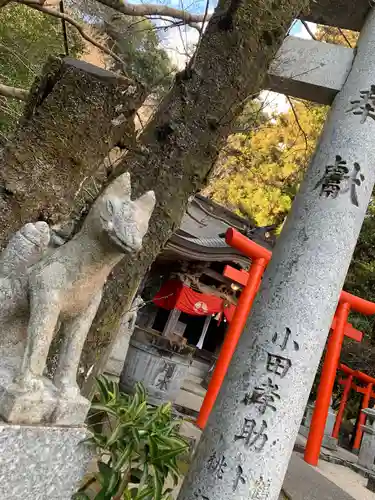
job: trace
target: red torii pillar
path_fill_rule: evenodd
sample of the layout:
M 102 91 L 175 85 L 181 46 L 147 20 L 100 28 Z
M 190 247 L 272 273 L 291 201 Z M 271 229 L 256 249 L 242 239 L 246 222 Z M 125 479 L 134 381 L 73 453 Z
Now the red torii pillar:
M 353 375 L 351 373 L 344 382 L 344 389 L 339 408 L 337 413 L 333 430 L 332 435 L 337 440 L 339 436 L 339 432 L 343 418 L 345 409 L 349 396 L 352 384 L 353 379 Z
M 342 291 L 340 296 L 339 303 L 336 313 L 336 324 L 328 343 L 317 395 L 313 416 L 311 421 L 309 434 L 304 456 L 304 460 L 311 465 L 317 466 L 324 434 L 324 431 L 338 365 L 339 361 L 342 344 L 345 333 L 345 326 L 347 322 L 348 315 L 351 309 L 366 315 L 370 315 L 375 314 L 375 304 L 371 302 L 352 295 L 346 292 Z M 360 437 L 357 443 L 358 447 L 360 443 Z
M 196 423 L 202 430 L 206 424 L 226 374 L 229 365 L 244 327 L 260 284 L 265 269 L 272 255 L 270 251 L 250 240 L 234 229 L 228 229 L 226 233 L 226 240 L 227 244 L 238 250 L 245 255 L 251 258 L 252 262 L 248 273 L 247 282 L 241 294 L 233 317 L 228 328 L 211 380 Z
M 327 418 L 335 380 L 337 367 L 339 362 L 344 335 L 345 327 L 350 310 L 350 303 L 340 301 L 336 313 L 336 325 L 328 341 L 327 351 L 320 379 L 319 388 L 312 419 L 310 425 L 310 430 L 304 456 L 304 460 L 308 463 L 315 466 L 317 465 L 324 434 L 325 427 Z

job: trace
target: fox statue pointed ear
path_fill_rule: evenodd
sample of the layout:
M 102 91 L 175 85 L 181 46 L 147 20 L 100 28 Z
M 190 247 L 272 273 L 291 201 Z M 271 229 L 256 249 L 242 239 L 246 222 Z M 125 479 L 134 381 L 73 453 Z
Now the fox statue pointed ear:
M 112 195 L 122 199 L 131 199 L 131 183 L 130 174 L 127 172 L 125 172 L 112 181 L 105 190 L 104 195 Z
M 136 200 L 137 205 L 151 216 L 152 213 L 155 207 L 156 200 L 154 191 L 148 191 Z

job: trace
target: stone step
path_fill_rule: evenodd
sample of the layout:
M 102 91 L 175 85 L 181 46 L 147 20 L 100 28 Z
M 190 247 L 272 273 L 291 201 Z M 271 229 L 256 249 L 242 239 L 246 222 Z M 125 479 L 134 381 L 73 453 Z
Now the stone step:
M 186 408 L 190 410 L 194 410 L 195 412 L 199 412 L 200 409 L 203 402 L 203 396 L 199 396 L 191 392 L 185 391 L 187 390 L 182 389 L 179 393 L 175 402 L 176 405 L 180 407 Z
M 189 368 L 189 374 L 194 375 L 198 377 L 204 378 L 208 371 L 211 363 L 203 361 L 194 359 L 191 366 Z
M 188 373 L 185 379 L 186 380 L 200 385 L 203 381 L 204 380 L 203 377 L 198 376 L 190 373 Z
M 186 391 L 204 398 L 206 391 L 200 384 L 187 379 L 183 382 L 181 389 Z

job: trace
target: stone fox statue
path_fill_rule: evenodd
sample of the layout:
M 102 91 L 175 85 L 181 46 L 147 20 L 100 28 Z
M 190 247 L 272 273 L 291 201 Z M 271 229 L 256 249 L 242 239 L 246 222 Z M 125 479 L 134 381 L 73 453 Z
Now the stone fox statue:
M 73 397 L 80 393 L 76 382 L 76 374 L 84 342 L 101 300 L 103 286 L 112 268 L 127 254 L 135 254 L 142 248 L 142 240 L 148 229 L 149 220 L 155 205 L 155 195 L 151 190 L 133 202 L 130 197 L 131 193 L 130 177 L 127 173 L 118 177 L 94 203 L 79 233 L 63 246 L 53 250 L 47 250 L 50 234 L 48 224 L 41 222 L 27 225 L 15 234 L 0 257 L 0 317 L 5 333 L 0 333 L 0 355 L 4 359 L 11 346 L 18 369 L 16 384 L 28 391 L 43 389 L 43 375 L 49 350 L 55 331 L 60 327 L 63 331 L 63 341 L 53 382 L 60 394 Z

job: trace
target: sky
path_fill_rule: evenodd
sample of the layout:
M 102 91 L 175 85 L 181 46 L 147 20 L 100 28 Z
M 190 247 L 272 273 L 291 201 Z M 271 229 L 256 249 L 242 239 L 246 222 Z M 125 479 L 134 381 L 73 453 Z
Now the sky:
M 180 70 L 184 68 L 192 55 L 196 44 L 199 38 L 199 34 L 197 30 L 185 25 L 186 26 L 168 28 L 167 30 L 159 30 L 158 32 L 161 39 L 161 45 L 167 52 L 173 64 Z M 265 102 L 265 111 L 271 114 L 275 112 L 286 112 L 289 108 L 289 104 L 285 96 L 268 91 L 264 91 L 259 95 Z M 195 13 L 204 13 L 206 5 L 206 0 L 160 0 L 159 3 L 186 10 Z M 290 35 L 306 39 L 312 39 L 301 21 L 295 20 L 290 30 Z M 213 12 L 217 2 L 210 0 L 208 12 L 211 14 Z M 170 24 L 166 21 L 153 21 L 159 26 L 166 26 Z M 317 25 L 313 23 L 307 23 L 313 33 L 317 30 Z M 133 0 L 133 3 L 143 3 L 143 0 Z
M 170 28 L 165 32 L 158 33 L 162 36 L 162 44 L 172 61 L 180 70 L 184 68 L 192 54 L 199 37 L 198 30 L 187 26 Z M 289 108 L 289 104 L 287 100 L 283 95 L 268 91 L 264 91 L 259 95 L 265 102 L 265 111 L 270 113 L 279 112 L 286 112 Z M 200 13 L 205 9 L 205 3 L 197 1 L 191 4 L 183 4 L 181 0 L 171 0 L 167 4 L 175 7 L 182 8 L 186 5 L 188 11 Z M 299 21 L 295 21 L 291 27 L 290 34 L 294 36 L 306 39 L 312 39 L 303 24 Z M 313 33 L 317 30 L 317 25 L 313 23 L 308 23 L 310 29 Z M 215 3 L 211 3 L 209 9 L 209 13 L 213 12 Z

